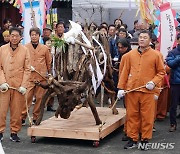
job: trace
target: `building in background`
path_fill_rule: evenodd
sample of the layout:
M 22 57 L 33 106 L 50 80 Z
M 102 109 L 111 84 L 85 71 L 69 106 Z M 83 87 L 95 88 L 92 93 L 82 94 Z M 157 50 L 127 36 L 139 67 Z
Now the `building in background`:
M 72 4 L 73 18 L 72 16 L 73 21 L 78 21 L 83 23 L 87 22 L 88 24 L 92 22 L 99 24 L 103 22 L 107 22 L 108 24 L 112 24 L 116 18 L 121 18 L 125 24 L 126 23 L 128 25 L 128 29 L 133 29 L 133 23 L 135 20 L 140 18 L 140 15 L 136 16 L 137 11 L 139 7 L 137 5 L 140 0 L 72 0 Z M 180 8 L 180 0 L 165 0 L 172 4 L 172 8 L 176 10 L 176 12 L 179 12 Z
M 72 20 L 72 0 L 54 0 L 52 4 L 52 8 L 57 8 L 57 15 L 58 21 L 61 20 L 63 20 L 67 25 L 69 22 L 69 20 Z
M 21 14 L 19 13 L 19 9 L 18 9 L 14 7 L 13 6 L 13 5 L 8 2 L 1 2 L 0 0 L 0 27 L 4 26 L 3 25 L 3 20 L 6 18 L 10 18 L 12 20 L 12 24 L 20 24 L 21 22 Z
M 12 21 L 13 26 L 14 25 L 23 23 L 21 21 L 21 14 L 19 13 L 19 9 L 13 6 L 15 4 L 16 0 L 12 1 L 13 0 L 0 0 L 0 27 L 4 26 L 3 25 L 3 20 L 6 18 L 10 18 Z M 57 20 L 61 20 L 65 21 L 66 25 L 68 22 L 68 20 L 72 20 L 72 0 L 53 0 L 52 4 L 51 9 L 57 8 Z M 33 1 L 37 1 L 39 0 L 35 0 Z M 23 1 L 25 0 L 21 0 Z

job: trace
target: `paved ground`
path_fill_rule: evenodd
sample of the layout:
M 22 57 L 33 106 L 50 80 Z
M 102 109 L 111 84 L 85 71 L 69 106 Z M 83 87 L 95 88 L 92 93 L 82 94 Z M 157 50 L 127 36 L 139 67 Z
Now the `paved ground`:
M 27 130 L 28 126 L 23 127 L 21 132 L 19 134 L 21 141 L 20 143 L 15 143 L 10 141 L 9 138 L 9 129 L 7 128 L 4 134 L 4 139 L 2 143 L 4 149 L 6 154 L 70 154 L 74 153 L 79 154 L 118 154 L 122 153 L 141 154 L 147 153 L 148 154 L 164 154 L 162 153 L 171 154 L 180 154 L 180 129 L 177 129 L 177 131 L 173 133 L 169 133 L 168 131 L 169 125 L 169 117 L 167 117 L 164 121 L 158 122 L 156 122 L 156 127 L 157 131 L 153 134 L 153 139 L 150 141 L 153 143 L 175 143 L 175 146 L 173 150 L 149 150 L 145 152 L 137 149 L 128 150 L 124 150 L 123 147 L 126 142 L 121 141 L 121 139 L 123 135 L 122 127 L 118 129 L 114 132 L 102 140 L 98 148 L 93 147 L 92 145 L 92 141 L 77 140 L 69 139 L 51 138 L 41 137 L 37 137 L 37 142 L 34 144 L 31 143 L 30 137 L 27 136 Z M 44 119 L 46 119 L 54 115 L 54 113 L 45 111 L 45 114 Z M 178 119 L 178 123 L 180 123 L 180 119 Z M 9 125 L 7 121 L 7 127 Z M 6 120 L 9 121 L 9 119 Z

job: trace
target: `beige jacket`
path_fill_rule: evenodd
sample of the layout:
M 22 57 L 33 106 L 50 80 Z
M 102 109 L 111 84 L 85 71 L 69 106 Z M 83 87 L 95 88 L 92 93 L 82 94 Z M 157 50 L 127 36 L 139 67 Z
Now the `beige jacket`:
M 7 82 L 11 87 L 19 88 L 21 86 L 27 88 L 28 85 L 31 72 L 30 69 L 30 55 L 28 49 L 24 46 L 20 44 L 19 45 L 14 52 L 10 46 L 10 43 L 8 43 L 8 44 L 1 47 L 0 48 L 0 84 Z
M 50 73 L 51 65 L 51 61 L 52 59 L 48 49 L 45 45 L 41 44 L 38 44 L 37 48 L 35 50 L 33 47 L 31 43 L 29 43 L 25 45 L 29 50 L 30 51 L 30 55 L 31 59 L 30 58 L 31 64 L 42 76 L 46 77 L 47 73 Z M 32 72 L 31 74 L 30 81 L 42 81 L 44 80 L 40 75 L 35 72 Z

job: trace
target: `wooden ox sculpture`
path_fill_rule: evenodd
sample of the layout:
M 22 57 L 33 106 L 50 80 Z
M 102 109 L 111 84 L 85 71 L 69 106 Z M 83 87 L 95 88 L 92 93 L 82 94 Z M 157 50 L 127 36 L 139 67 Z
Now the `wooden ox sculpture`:
M 47 90 L 42 100 L 40 108 L 40 113 L 38 118 L 35 124 L 39 125 L 42 119 L 44 111 L 45 106 L 49 99 L 57 95 L 58 99 L 59 105 L 54 116 L 58 117 L 60 115 L 61 118 L 68 119 L 71 113 L 77 105 L 88 104 L 90 107 L 96 122 L 96 126 L 102 123 L 98 115 L 95 104 L 93 99 L 95 94 L 94 89 L 92 83 L 92 75 L 93 77 L 92 69 L 96 78 L 97 76 L 96 66 L 95 59 L 95 55 L 97 58 L 97 60 L 103 73 L 104 69 L 102 68 L 106 68 L 106 72 L 104 75 L 103 82 L 107 84 L 110 92 L 109 97 L 111 98 L 112 106 L 115 101 L 114 83 L 112 79 L 112 68 L 107 38 L 99 33 L 97 33 L 96 37 L 104 49 L 107 56 L 106 67 L 104 67 L 104 63 L 105 59 L 103 59 L 101 48 L 99 46 L 94 40 L 90 40 L 93 45 L 93 48 L 86 44 L 82 38 L 82 34 L 78 35 L 78 42 L 76 39 L 74 44 L 69 43 L 67 46 L 66 42 L 61 48 L 56 49 L 55 55 L 56 73 L 56 77 L 51 76 L 53 75 L 48 75 L 47 79 L 47 83 L 48 84 L 44 85 L 40 83 L 35 83 Z M 113 108 L 113 114 L 118 114 L 117 108 Z M 85 50 L 81 50 L 85 47 L 87 49 L 85 54 Z M 94 52 L 96 54 L 91 54 Z

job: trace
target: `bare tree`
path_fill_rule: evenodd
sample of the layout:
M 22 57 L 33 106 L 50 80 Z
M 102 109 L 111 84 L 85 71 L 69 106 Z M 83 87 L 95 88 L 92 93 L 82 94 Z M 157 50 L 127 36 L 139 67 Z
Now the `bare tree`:
M 75 17 L 79 17 L 82 20 L 88 22 L 88 24 L 94 21 L 96 13 L 97 14 L 101 15 L 100 16 L 100 22 L 103 22 L 103 19 L 105 10 L 102 3 L 97 3 L 89 1 L 91 0 L 86 0 L 86 2 L 91 6 L 89 7 L 84 7 L 83 3 L 82 5 L 81 3 L 77 9 L 75 8 L 73 9 L 73 13 Z M 86 16 L 83 16 L 84 15 Z

